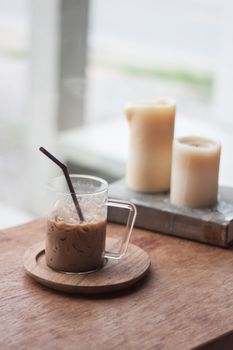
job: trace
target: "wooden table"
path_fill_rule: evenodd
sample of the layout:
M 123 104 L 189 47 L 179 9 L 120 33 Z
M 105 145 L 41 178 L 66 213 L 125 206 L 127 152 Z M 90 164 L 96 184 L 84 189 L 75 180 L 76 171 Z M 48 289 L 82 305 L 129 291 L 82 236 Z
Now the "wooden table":
M 136 229 L 131 240 L 149 253 L 152 263 L 150 275 L 140 283 L 125 291 L 103 296 L 77 296 L 65 294 L 51 290 L 38 284 L 25 274 L 22 264 L 22 256 L 29 246 L 44 239 L 45 220 L 38 220 L 28 224 L 2 231 L 0 237 L 0 349 L 50 349 L 86 349 L 90 350 L 133 349 L 147 350 L 177 349 L 181 350 L 194 348 L 203 349 L 233 349 L 233 251 L 228 250 Z M 113 235 L 117 236 L 122 227 L 117 225 L 111 225 Z

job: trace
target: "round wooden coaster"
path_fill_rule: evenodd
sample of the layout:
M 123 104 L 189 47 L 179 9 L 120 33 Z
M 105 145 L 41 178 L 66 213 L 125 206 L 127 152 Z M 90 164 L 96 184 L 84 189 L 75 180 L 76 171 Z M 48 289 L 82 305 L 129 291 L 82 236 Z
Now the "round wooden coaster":
M 28 275 L 40 283 L 48 287 L 65 292 L 74 293 L 81 293 L 90 294 L 111 292 L 123 289 L 133 284 L 143 277 L 148 272 L 150 265 L 150 259 L 147 253 L 140 248 L 130 243 L 126 255 L 120 260 L 108 260 L 104 266 L 104 267 L 94 272 L 78 274 L 72 273 L 66 273 L 58 272 L 48 267 L 45 260 L 45 245 L 43 241 L 29 248 L 25 253 L 23 258 L 24 266 Z M 116 240 L 112 239 L 108 239 L 107 242 L 108 248 L 114 250 L 114 245 L 116 245 Z

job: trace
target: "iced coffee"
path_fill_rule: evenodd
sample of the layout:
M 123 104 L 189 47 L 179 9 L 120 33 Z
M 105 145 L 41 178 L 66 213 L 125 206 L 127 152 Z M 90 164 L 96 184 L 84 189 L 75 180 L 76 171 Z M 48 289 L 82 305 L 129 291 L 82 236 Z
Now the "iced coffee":
M 108 185 L 106 181 L 100 178 L 87 175 L 70 175 L 73 186 L 82 214 L 81 216 L 76 206 L 65 179 L 61 176 L 52 179 L 48 187 L 48 196 L 47 200 L 48 212 L 45 253 L 47 266 L 55 270 L 70 273 L 79 273 L 95 271 L 103 266 L 106 259 L 121 259 L 125 254 L 136 216 L 136 208 L 132 203 L 123 201 L 108 200 Z M 125 234 L 118 252 L 110 252 L 105 250 L 106 236 L 107 208 L 110 206 L 115 208 L 120 208 L 128 211 L 128 216 Z
M 106 229 L 106 220 L 102 220 L 94 223 L 73 223 L 75 224 L 68 223 L 56 216 L 54 219 L 48 219 L 46 246 L 46 261 L 48 266 L 59 271 L 74 272 L 83 272 L 97 269 L 103 266 L 104 260 Z

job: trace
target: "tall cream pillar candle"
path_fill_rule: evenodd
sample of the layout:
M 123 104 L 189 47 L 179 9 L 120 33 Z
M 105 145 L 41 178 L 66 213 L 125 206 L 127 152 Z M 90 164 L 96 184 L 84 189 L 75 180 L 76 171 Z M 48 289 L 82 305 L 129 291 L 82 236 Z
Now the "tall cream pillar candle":
M 125 109 L 126 116 L 130 127 L 130 147 L 126 175 L 127 186 L 135 191 L 150 192 L 157 192 L 168 191 L 170 187 L 171 157 L 172 151 L 172 145 L 174 130 L 174 125 L 176 109 L 176 104 L 175 100 L 168 98 L 159 98 L 161 99 L 138 101 L 128 104 Z
M 182 137 L 174 140 L 173 147 L 172 170 L 170 199 L 173 204 L 180 206 L 185 206 L 195 208 L 211 207 L 217 203 L 218 189 L 218 181 L 219 167 L 221 147 L 219 142 L 207 138 L 194 136 L 192 137 Z

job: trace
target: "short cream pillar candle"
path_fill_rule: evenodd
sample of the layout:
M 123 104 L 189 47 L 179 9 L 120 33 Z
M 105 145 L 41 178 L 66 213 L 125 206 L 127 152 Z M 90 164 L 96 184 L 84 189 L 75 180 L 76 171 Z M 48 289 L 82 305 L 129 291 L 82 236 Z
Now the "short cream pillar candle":
M 127 186 L 135 191 L 150 192 L 157 192 L 168 191 L 170 187 L 171 159 L 172 149 L 172 145 L 174 130 L 174 124 L 176 109 L 176 105 L 175 100 L 168 98 L 161 98 L 153 100 L 138 101 L 127 105 L 125 109 L 126 116 L 130 127 L 130 145 L 126 176 Z
M 220 157 L 221 147 L 219 142 L 207 138 L 191 136 L 189 137 L 182 137 L 174 140 L 173 147 L 172 167 L 170 201 L 174 204 L 180 206 L 185 206 L 195 208 L 211 207 L 217 203 L 218 193 L 218 180 Z

